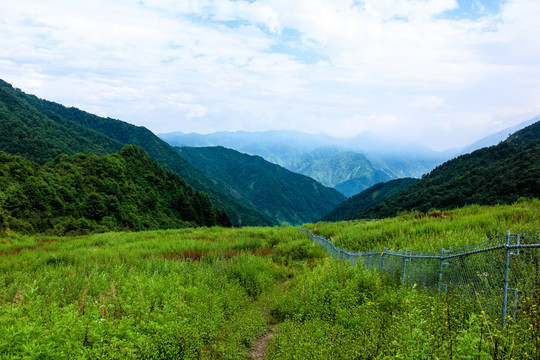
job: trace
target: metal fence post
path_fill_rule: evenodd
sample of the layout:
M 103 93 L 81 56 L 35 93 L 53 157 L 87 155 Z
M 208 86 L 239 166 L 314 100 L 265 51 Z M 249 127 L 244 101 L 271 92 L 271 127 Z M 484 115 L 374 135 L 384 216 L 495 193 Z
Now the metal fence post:
M 441 248 L 440 257 L 439 271 L 438 290 L 439 295 L 441 291 L 442 282 L 443 278 L 443 265 L 448 265 L 449 263 L 450 262 L 445 262 L 446 258 L 445 257 L 445 253 L 449 252 L 449 250 L 444 250 L 444 248 Z M 447 285 L 445 288 L 445 292 L 447 292 Z
M 406 263 L 408 259 L 407 260 L 407 255 L 408 253 L 406 249 L 405 248 L 405 253 L 404 251 L 405 257 L 403 258 L 402 275 L 402 284 L 405 284 L 406 270 Z
M 510 250 L 509 246 L 510 244 L 510 232 L 508 229 L 506 232 L 505 259 L 504 262 L 504 275 L 503 292 L 503 296 L 502 319 L 502 326 L 504 328 L 507 314 L 508 285 L 509 260 Z
M 371 256 L 371 249 L 369 249 L 368 252 L 367 258 L 368 256 L 367 266 L 368 270 L 370 268 Z
M 441 256 L 440 260 L 439 269 L 438 289 L 438 293 L 440 294 L 440 289 L 442 281 L 442 274 L 443 262 L 444 250 L 445 249 L 441 248 L 440 256 Z
M 384 253 L 386 249 L 384 246 L 383 249 L 381 253 L 381 269 L 384 269 L 384 263 L 385 255 Z

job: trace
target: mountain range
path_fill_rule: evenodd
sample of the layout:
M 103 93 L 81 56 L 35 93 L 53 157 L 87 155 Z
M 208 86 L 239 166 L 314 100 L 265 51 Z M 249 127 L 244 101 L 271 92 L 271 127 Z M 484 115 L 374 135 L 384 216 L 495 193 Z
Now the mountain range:
M 447 209 L 470 204 L 493 204 L 513 202 L 520 197 L 539 197 L 540 151 L 538 118 L 532 119 L 530 125 L 514 133 L 506 141 L 498 142 L 502 132 L 484 139 L 484 143 L 499 143 L 444 162 L 445 158 L 464 149 L 438 153 L 417 144 L 389 143 L 368 134 L 349 140 L 289 131 L 251 133 L 179 134 L 161 134 L 171 144 L 191 143 L 197 146 L 173 147 L 147 129 L 113 119 L 101 117 L 29 95 L 0 80 L 0 153 L 3 181 L 0 191 L 0 224 L 3 232 L 7 225 L 37 231 L 69 232 L 74 225 L 91 231 L 126 228 L 136 230 L 202 225 L 267 226 L 349 218 L 377 218 L 391 216 L 403 211 L 428 211 L 432 209 Z M 81 186 L 86 178 L 95 180 L 87 188 Z M 98 175 L 84 172 L 97 166 Z M 223 143 L 236 150 L 214 145 Z M 358 194 L 347 200 L 344 195 Z M 133 167 L 134 171 L 126 172 L 126 167 Z M 122 197 L 133 193 L 135 197 Z
M 370 133 L 363 133 L 353 138 L 336 138 L 322 134 L 309 134 L 296 131 L 228 132 L 219 132 L 203 135 L 203 134 L 175 132 L 160 134 L 158 136 L 173 146 L 203 147 L 212 146 L 221 146 L 252 155 L 258 155 L 291 171 L 311 177 L 326 186 L 334 188 L 349 198 L 373 185 L 395 179 L 408 177 L 419 178 L 441 163 L 461 154 L 465 154 L 483 147 L 495 145 L 502 141 L 510 134 L 538 121 L 540 116 L 490 135 L 465 148 L 459 148 L 438 152 L 416 143 L 385 139 Z
M 281 131 L 251 132 L 218 132 L 206 135 L 176 132 L 157 135 L 173 146 L 205 147 L 210 146 L 221 146 L 252 155 L 258 155 L 291 171 L 311 177 L 326 186 L 335 188 L 348 198 L 377 183 L 404 177 L 419 177 L 452 156 L 456 151 L 436 152 L 420 144 L 386 140 L 369 133 L 365 133 L 352 139 L 335 138 L 324 134 L 310 134 L 285 130 Z

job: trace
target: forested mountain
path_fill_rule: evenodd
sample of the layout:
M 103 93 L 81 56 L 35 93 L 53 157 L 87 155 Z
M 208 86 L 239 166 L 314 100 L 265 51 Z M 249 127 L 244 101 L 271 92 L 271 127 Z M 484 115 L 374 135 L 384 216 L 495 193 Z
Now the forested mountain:
M 232 226 L 231 222 L 225 210 L 216 209 L 206 194 L 194 191 L 179 175 L 161 166 L 137 146 L 126 144 L 119 153 L 101 156 L 93 154 L 59 155 L 49 162 L 38 164 L 22 157 L 0 152 L 0 225 L 3 230 L 9 228 L 21 233 L 50 233 L 58 235 L 87 233 L 96 231 L 141 230 L 177 228 L 196 226 Z
M 356 218 L 374 218 L 391 217 L 402 211 L 419 211 L 424 212 L 434 209 L 444 210 L 471 204 L 487 205 L 496 204 L 508 204 L 516 201 L 519 197 L 536 198 L 540 197 L 540 122 L 537 122 L 513 134 L 505 141 L 497 145 L 477 150 L 469 154 L 462 155 L 439 166 L 421 180 L 366 211 L 359 213 Z
M 204 147 L 200 148 L 185 147 L 177 149 L 184 157 L 211 179 L 215 179 L 217 185 L 221 186 L 222 191 L 251 204 L 257 209 L 280 223 L 299 224 L 316 220 L 343 201 L 345 197 L 337 191 L 326 187 L 308 177 L 294 173 L 267 161 L 261 157 L 248 155 L 222 147 Z
M 175 150 L 144 127 L 139 127 L 117 120 L 97 116 L 74 108 L 70 108 L 29 95 L 0 80 L 0 151 L 22 156 L 28 159 L 41 163 L 51 160 L 59 154 L 93 153 L 101 155 L 117 152 L 126 144 L 134 144 L 139 146 L 162 165 L 177 173 L 197 190 L 208 194 L 215 205 L 226 210 L 235 226 L 246 225 L 274 225 L 273 221 L 265 215 L 249 207 L 222 193 L 215 188 L 214 183 L 179 155 Z
M 357 218 L 356 214 L 363 212 L 380 203 L 389 197 L 419 181 L 419 179 L 413 178 L 401 178 L 382 183 L 377 184 L 348 199 L 320 219 L 320 221 L 334 221 L 347 220 Z
M 436 152 L 419 144 L 385 140 L 370 134 L 363 134 L 351 139 L 334 138 L 323 134 L 308 134 L 295 131 L 268 131 L 264 132 L 221 132 L 205 135 L 179 133 L 159 134 L 159 136 L 173 146 L 201 147 L 206 146 L 222 146 L 253 155 L 258 155 L 291 171 L 312 177 L 324 185 L 333 187 L 347 196 L 352 196 L 374 184 L 392 179 L 404 177 L 419 177 L 428 172 L 434 167 L 453 156 L 454 152 Z

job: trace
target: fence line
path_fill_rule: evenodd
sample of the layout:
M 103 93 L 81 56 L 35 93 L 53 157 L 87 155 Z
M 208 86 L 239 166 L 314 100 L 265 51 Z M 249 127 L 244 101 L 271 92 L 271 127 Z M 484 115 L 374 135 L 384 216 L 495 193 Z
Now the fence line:
M 466 300 L 474 302 L 492 318 L 501 321 L 503 328 L 508 318 L 516 321 L 524 315 L 536 314 L 539 310 L 540 300 L 540 237 L 538 231 L 532 231 L 513 234 L 507 231 L 506 236 L 462 247 L 434 252 L 427 252 L 406 250 L 399 252 L 384 248 L 380 251 L 370 250 L 366 252 L 353 252 L 336 247 L 328 238 L 315 235 L 308 229 L 301 227 L 300 230 L 308 235 L 312 241 L 316 242 L 335 258 L 349 261 L 354 267 L 360 260 L 365 267 L 386 272 L 395 277 L 399 277 L 402 283 L 414 283 L 420 286 L 435 288 L 440 292 L 452 291 Z

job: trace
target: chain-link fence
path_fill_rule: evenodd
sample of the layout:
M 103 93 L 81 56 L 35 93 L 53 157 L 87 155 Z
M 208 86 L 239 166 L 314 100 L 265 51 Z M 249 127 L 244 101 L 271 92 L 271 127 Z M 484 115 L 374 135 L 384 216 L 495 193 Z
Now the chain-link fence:
M 306 228 L 301 229 L 335 258 L 348 261 L 353 265 L 360 261 L 366 268 L 382 270 L 404 283 L 413 283 L 421 286 L 433 288 L 440 292 L 452 291 L 467 301 L 475 303 L 493 319 L 500 320 L 503 326 L 508 319 L 513 318 L 515 322 L 523 315 L 538 317 L 540 299 L 540 235 L 537 231 L 512 234 L 507 231 L 506 236 L 484 242 L 448 250 L 442 249 L 437 252 L 405 251 L 399 252 L 384 248 L 379 251 L 370 250 L 366 252 L 351 252 L 345 249 L 338 248 L 329 240 L 321 236 L 314 235 Z

